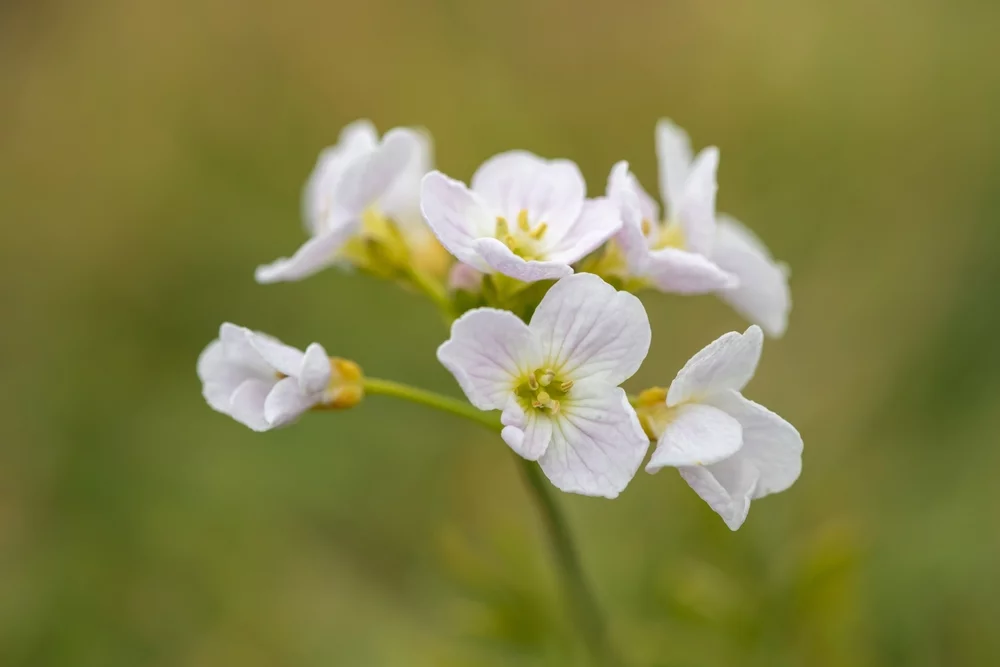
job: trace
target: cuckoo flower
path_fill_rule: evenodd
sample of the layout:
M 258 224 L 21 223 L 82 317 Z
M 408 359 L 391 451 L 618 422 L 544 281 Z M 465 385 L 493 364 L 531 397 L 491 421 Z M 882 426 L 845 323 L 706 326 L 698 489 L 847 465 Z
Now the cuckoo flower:
M 743 334 L 732 332 L 725 334 L 693 356 L 677 375 L 667 391 L 660 389 L 646 390 L 639 398 L 639 409 L 648 432 L 657 439 L 657 446 L 645 469 L 652 474 L 667 466 L 677 467 L 685 480 L 733 530 L 738 529 L 746 519 L 751 500 L 787 489 L 800 475 L 803 440 L 791 424 L 762 406 L 743 397 L 741 391 L 753 376 L 761 353 L 763 335 L 759 326 L 753 325 Z
M 593 274 L 577 274 L 560 280 L 547 292 L 527 325 L 511 312 L 485 308 L 469 311 L 454 323 L 450 338 L 438 350 L 438 359 L 454 375 L 471 403 L 481 410 L 502 409 L 503 439 L 518 454 L 528 460 L 536 460 L 553 484 L 564 491 L 615 498 L 635 475 L 649 443 L 624 391 L 618 386 L 640 367 L 650 344 L 650 327 L 643 305 L 632 295 L 618 291 Z
M 487 160 L 472 177 L 471 188 L 434 170 L 424 178 L 421 193 L 421 207 L 426 220 L 445 248 L 461 261 L 484 273 L 500 273 L 524 282 L 562 278 L 573 273 L 571 265 L 598 247 L 619 230 L 621 222 L 617 207 L 605 198 L 587 200 L 585 182 L 577 166 L 569 160 L 546 160 L 525 151 L 510 151 Z
M 212 408 L 233 418 L 256 431 L 264 431 L 291 423 L 306 411 L 316 406 L 349 407 L 361 399 L 360 370 L 353 362 L 329 358 L 322 346 L 317 343 L 310 344 L 304 353 L 264 334 L 225 322 L 221 327 L 219 337 L 202 352 L 197 365 L 197 372 L 203 384 L 203 395 Z
M 429 153 L 428 141 L 414 130 L 399 128 L 391 130 L 380 140 L 374 127 L 367 121 L 356 121 L 343 129 L 337 144 L 323 151 L 304 189 L 302 206 L 305 225 L 311 237 L 289 258 L 283 258 L 257 268 L 256 279 L 260 283 L 300 280 L 343 260 L 342 252 L 349 241 L 359 233 L 366 224 L 379 224 L 387 213 L 407 213 L 414 208 L 415 186 L 405 184 L 419 179 L 415 172 L 428 166 L 420 153 Z

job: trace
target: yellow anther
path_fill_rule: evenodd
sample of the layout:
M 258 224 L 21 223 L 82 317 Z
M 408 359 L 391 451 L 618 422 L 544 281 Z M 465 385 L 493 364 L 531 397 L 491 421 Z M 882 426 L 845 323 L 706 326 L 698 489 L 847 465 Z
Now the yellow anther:
M 638 397 L 637 404 L 645 406 L 650 406 L 662 403 L 665 403 L 667 395 L 666 389 L 659 387 L 652 387 L 641 392 Z
M 550 410 L 553 415 L 558 413 L 560 409 L 560 402 L 557 400 L 552 400 L 548 406 Z
M 518 246 L 517 241 L 513 235 L 507 234 L 502 238 L 502 242 L 509 248 L 514 251 Z
M 652 230 L 652 223 L 647 219 L 643 219 L 641 223 L 641 229 L 644 236 L 649 236 Z
M 539 387 L 539 383 L 534 374 L 528 375 L 528 380 L 527 382 L 529 387 L 532 391 L 536 391 Z
M 501 216 L 496 217 L 496 227 L 495 234 L 496 238 L 501 239 L 510 235 L 510 229 L 507 220 Z
M 542 222 L 534 228 L 529 234 L 533 239 L 538 240 L 542 238 L 547 230 L 548 226 L 546 222 Z
M 554 373 L 551 369 L 546 369 L 543 373 L 538 379 L 539 384 L 544 387 L 549 385 L 553 381 L 554 377 Z
M 574 383 L 572 380 L 562 382 L 559 386 L 560 390 L 564 392 L 567 392 L 573 387 Z
M 528 216 L 528 211 L 525 209 L 521 209 L 518 214 L 517 218 L 517 222 L 518 226 L 521 230 L 525 232 L 529 232 L 531 228 L 529 223 Z

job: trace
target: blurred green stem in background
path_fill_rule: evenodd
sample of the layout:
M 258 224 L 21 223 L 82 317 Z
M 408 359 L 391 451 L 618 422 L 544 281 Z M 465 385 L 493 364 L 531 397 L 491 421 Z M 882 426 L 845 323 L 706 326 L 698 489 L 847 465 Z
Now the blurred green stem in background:
M 537 464 L 514 454 L 517 463 L 542 515 L 559 567 L 572 615 L 596 667 L 620 667 L 622 663 L 615 654 L 608 637 L 604 619 L 593 594 L 586 582 L 567 524 L 556 503 L 548 483 L 543 477 Z M 495 432 L 500 432 L 503 427 L 495 412 L 482 411 L 463 401 L 394 381 L 365 377 L 363 383 L 366 394 L 391 396 L 441 410 L 473 421 Z

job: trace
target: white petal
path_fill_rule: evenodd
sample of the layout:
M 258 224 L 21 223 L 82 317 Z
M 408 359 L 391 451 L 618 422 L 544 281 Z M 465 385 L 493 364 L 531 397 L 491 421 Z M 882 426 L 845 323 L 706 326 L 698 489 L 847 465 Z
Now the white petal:
M 337 144 L 323 150 L 304 188 L 302 200 L 303 216 L 307 228 L 313 236 L 320 230 L 329 212 L 338 181 L 346 168 L 355 157 L 374 150 L 378 142 L 378 136 L 374 126 L 368 120 L 359 120 L 348 125 L 341 132 Z
M 758 498 L 785 490 L 795 482 L 801 473 L 803 444 L 800 434 L 792 425 L 774 413 L 734 391 L 727 391 L 710 398 L 711 404 L 725 411 L 742 424 L 744 446 L 735 456 L 744 464 L 753 468 L 759 478 L 753 497 Z
M 655 135 L 656 152 L 659 165 L 660 193 L 669 217 L 675 213 L 679 205 L 692 160 L 692 152 L 690 140 L 686 132 L 667 119 L 662 119 L 657 123 Z
M 596 249 L 619 231 L 622 225 L 622 217 L 618 206 L 608 198 L 596 198 L 585 202 L 580 216 L 563 238 L 548 251 L 547 255 L 550 260 L 567 264 L 571 264 L 581 259 Z
M 737 221 L 727 216 L 719 216 L 711 258 L 720 268 L 737 276 L 740 284 L 736 287 L 719 291 L 717 295 L 746 319 L 761 326 L 767 334 L 773 337 L 780 337 L 786 329 L 791 302 L 787 274 L 783 266 L 775 262 L 766 248 L 752 233 Z
M 720 409 L 707 405 L 694 403 L 679 406 L 676 413 L 666 425 L 658 440 L 657 447 L 645 469 L 649 473 L 654 473 L 665 467 L 674 467 L 710 464 L 726 459 L 738 451 L 742 444 L 742 427 L 736 419 Z
M 264 405 L 264 419 L 272 428 L 285 425 L 297 419 L 303 413 L 317 403 L 317 395 L 310 396 L 301 391 L 298 382 L 295 378 L 289 377 L 276 383 L 266 397 Z
M 500 409 L 504 408 L 518 378 L 538 368 L 540 357 L 536 340 L 526 325 L 510 311 L 481 308 L 469 311 L 453 323 L 450 338 L 438 348 L 437 355 L 440 362 L 453 374 L 471 403 L 481 410 Z
M 299 388 L 303 393 L 310 394 L 322 393 L 330 383 L 332 374 L 330 360 L 324 348 L 319 343 L 312 343 L 306 349 L 301 361 L 301 365 L 296 374 Z
M 427 222 L 443 246 L 461 261 L 480 271 L 491 272 L 490 266 L 480 257 L 474 243 L 479 238 L 492 235 L 496 227 L 496 220 L 487 210 L 478 197 L 463 184 L 437 171 L 432 171 L 423 178 L 421 188 L 421 210 Z
M 505 426 L 501 434 L 505 442 L 519 455 L 528 460 L 536 460 L 542 456 L 547 448 L 551 438 L 552 430 L 552 422 L 548 417 L 534 410 L 526 413 L 512 393 L 501 416 L 501 422 Z
M 740 391 L 754 375 L 762 351 L 763 335 L 759 327 L 752 325 L 745 333 L 731 332 L 725 334 L 695 354 L 678 373 L 668 390 L 667 405 L 672 406 L 693 400 L 699 401 L 726 390 Z
M 473 246 L 478 255 L 486 265 L 489 272 L 497 272 L 524 282 L 533 282 L 541 280 L 554 280 L 572 275 L 573 269 L 566 263 L 556 261 L 526 260 L 513 253 L 506 245 L 494 238 L 481 238 L 473 242 Z
M 650 253 L 647 268 L 647 276 L 657 289 L 664 292 L 690 295 L 708 293 L 738 285 L 738 279 L 733 275 L 723 270 L 704 256 L 675 248 L 664 248 Z
M 206 347 L 199 357 L 197 365 L 198 375 L 203 384 L 203 395 L 208 403 L 214 410 L 228 414 L 230 407 L 232 394 L 239 385 L 250 377 L 244 368 L 227 362 L 223 343 L 219 340 L 215 340 Z
M 247 332 L 247 339 L 250 344 L 271 368 L 280 373 L 287 376 L 297 376 L 301 369 L 303 362 L 303 353 L 299 350 L 285 344 L 270 336 L 257 332 Z
M 384 213 L 398 222 L 404 228 L 424 226 L 424 221 L 420 211 L 420 195 L 421 179 L 432 169 L 433 159 L 433 148 L 430 134 L 425 131 L 406 128 L 395 129 L 412 142 L 409 160 L 392 186 L 382 196 L 379 201 L 379 206 Z
M 357 157 L 350 162 L 337 182 L 333 205 L 349 216 L 357 216 L 389 190 L 406 168 L 413 152 L 417 150 L 416 141 L 409 130 L 397 129 L 387 133 L 380 144 L 373 150 Z
M 626 487 L 637 471 L 648 448 L 649 443 L 623 389 L 599 382 L 583 382 L 573 387 L 560 412 L 554 417 L 551 441 L 539 463 L 544 473 L 556 487 L 564 491 L 586 495 L 614 498 Z
M 692 166 L 685 184 L 683 193 L 673 213 L 684 232 L 685 246 L 689 251 L 709 256 L 715 236 L 715 204 L 717 188 L 716 175 L 719 158 L 718 148 L 710 147 L 701 151 Z
M 618 205 L 622 221 L 622 227 L 616 238 L 623 250 L 631 273 L 638 276 L 645 276 L 649 258 L 649 245 L 642 229 L 643 219 L 653 222 L 659 221 L 657 210 L 653 217 L 647 217 L 644 211 L 640 194 L 641 188 L 637 180 L 628 170 L 628 162 L 621 161 L 614 166 L 610 175 L 607 190 L 608 198 Z
M 601 380 L 611 385 L 618 385 L 636 372 L 647 354 L 651 337 L 650 325 L 645 309 L 636 297 L 626 292 L 619 292 L 595 275 L 583 273 L 564 278 L 550 288 L 533 314 L 530 327 L 541 344 L 544 359 L 558 374 L 573 380 Z
M 754 470 L 742 465 L 737 456 L 709 466 L 681 467 L 679 471 L 682 477 L 701 498 L 707 502 L 712 509 L 720 515 L 731 530 L 735 531 L 744 523 L 757 482 Z
M 257 267 L 255 277 L 258 283 L 266 284 L 275 282 L 300 280 L 310 276 L 334 264 L 337 259 L 337 253 L 361 226 L 357 219 L 340 223 L 312 238 L 302 245 L 291 258 L 281 258 L 269 264 Z
M 568 160 L 546 160 L 526 151 L 510 151 L 494 156 L 482 164 L 473 177 L 471 184 L 472 190 L 500 211 L 512 224 L 521 210 L 527 210 L 529 219 L 532 224 L 544 222 L 548 225 L 548 234 L 556 241 L 561 240 L 580 215 L 586 193 L 585 181 L 576 164 Z
M 262 380 L 251 379 L 244 382 L 236 389 L 232 396 L 228 414 L 232 417 L 255 431 L 265 431 L 271 428 L 264 415 L 264 408 L 266 399 L 270 391 L 276 382 L 266 382 Z

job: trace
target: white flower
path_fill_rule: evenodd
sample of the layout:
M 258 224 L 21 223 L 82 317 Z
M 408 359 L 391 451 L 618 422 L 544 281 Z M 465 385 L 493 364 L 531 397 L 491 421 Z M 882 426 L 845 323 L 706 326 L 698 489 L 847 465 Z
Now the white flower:
M 619 292 L 593 274 L 578 274 L 560 280 L 547 292 L 527 325 L 509 311 L 484 308 L 470 311 L 453 323 L 451 338 L 438 349 L 438 359 L 454 375 L 471 403 L 483 410 L 502 409 L 503 439 L 516 453 L 529 460 L 536 460 L 553 484 L 564 491 L 613 498 L 624 489 L 640 465 L 649 443 L 624 391 L 618 385 L 637 371 L 647 353 L 651 334 L 647 316 L 641 302 L 629 293 Z
M 669 121 L 661 120 L 656 127 L 656 148 L 659 164 L 660 190 L 666 211 L 665 221 L 660 223 L 658 207 L 630 172 L 626 162 L 616 164 L 609 179 L 608 194 L 622 209 L 623 227 L 618 239 L 626 258 L 628 276 L 645 280 L 664 291 L 690 294 L 714 292 L 750 321 L 760 325 L 771 336 L 781 336 L 785 330 L 790 302 L 786 269 L 774 261 L 762 243 L 740 224 L 729 217 L 715 214 L 716 172 L 718 164 L 718 150 L 713 147 L 705 149 L 694 159 L 687 133 Z
M 203 395 L 212 408 L 233 418 L 256 431 L 264 431 L 291 423 L 306 411 L 316 406 L 348 407 L 360 400 L 359 369 L 351 362 L 329 358 L 321 345 L 313 342 L 304 352 L 286 345 L 267 335 L 225 322 L 220 328 L 219 338 L 209 344 L 199 357 L 196 371 L 203 384 Z
M 738 529 L 746 518 L 751 500 L 788 489 L 801 473 L 802 439 L 794 427 L 776 414 L 742 396 L 741 391 L 753 376 L 761 353 L 763 335 L 759 326 L 753 325 L 743 334 L 732 332 L 725 334 L 692 357 L 675 378 L 668 391 L 648 390 L 640 396 L 640 410 L 647 426 L 658 438 L 657 446 L 645 470 L 653 474 L 665 466 L 677 467 L 685 480 L 724 520 L 732 530 Z
M 390 129 L 380 141 L 374 126 L 369 121 L 355 121 L 342 130 L 337 144 L 322 151 L 303 192 L 303 218 L 311 238 L 302 245 L 291 258 L 283 258 L 257 268 L 256 279 L 260 283 L 300 280 L 338 262 L 340 252 L 348 242 L 360 232 L 366 215 L 399 214 L 401 218 L 412 219 L 412 210 L 416 208 L 416 189 L 413 183 L 417 182 L 429 165 L 429 142 L 416 131 L 405 128 Z
M 461 261 L 484 273 L 500 273 L 525 282 L 561 278 L 574 273 L 570 266 L 598 247 L 619 230 L 621 222 L 617 207 L 605 198 L 587 200 L 585 182 L 577 166 L 569 160 L 545 160 L 525 151 L 512 151 L 492 157 L 479 167 L 471 182 L 471 189 L 435 170 L 424 177 L 421 193 L 421 208 L 428 223 L 444 247 Z

